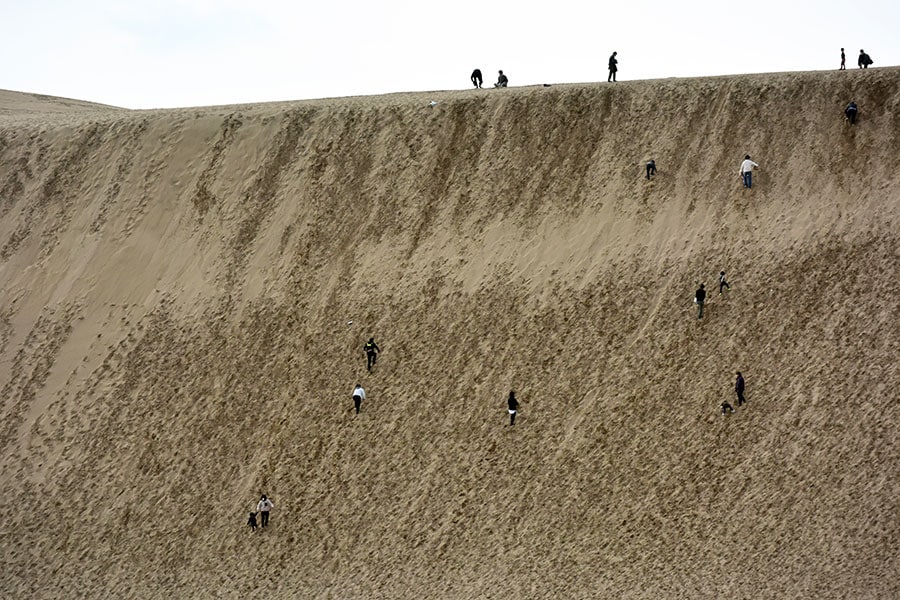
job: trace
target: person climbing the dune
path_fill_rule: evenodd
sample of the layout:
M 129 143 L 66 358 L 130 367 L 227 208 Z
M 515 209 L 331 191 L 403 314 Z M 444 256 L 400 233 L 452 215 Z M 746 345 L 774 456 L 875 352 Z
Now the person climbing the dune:
M 274 508 L 274 504 L 266 495 L 262 495 L 260 500 L 257 505 L 257 511 L 260 515 L 261 518 L 260 525 L 263 528 L 267 527 L 269 520 L 269 513 L 272 508 Z
M 737 397 L 737 403 L 739 407 L 746 402 L 745 397 L 744 399 L 745 382 L 741 372 L 736 372 L 737 378 L 735 384 L 735 390 Z
M 730 286 L 726 279 L 726 274 L 724 271 L 720 271 L 719 280 L 719 295 L 723 294 L 723 289 L 730 289 Z
M 515 396 L 515 392 L 511 390 L 508 397 L 508 412 L 510 417 L 510 421 L 509 425 L 514 426 L 515 421 L 519 404 Z
M 364 344 L 364 348 L 367 358 L 367 370 L 370 371 L 377 361 L 377 356 L 380 349 L 374 340 L 374 337 L 370 337 L 370 339 Z
M 734 409 L 730 403 L 726 400 L 724 401 L 723 401 L 721 405 L 722 413 L 723 415 L 732 414 L 734 413 Z
M 360 384 L 357 383 L 353 391 L 352 396 L 353 401 L 356 414 L 359 414 L 361 406 L 361 402 L 365 399 L 365 391 Z
M 655 160 L 651 159 L 646 165 L 646 177 L 649 181 L 652 175 L 656 175 L 657 171 L 655 163 Z
M 698 306 L 698 319 L 702 319 L 703 311 L 704 304 L 706 295 L 705 284 L 701 283 L 699 287 L 695 293 L 695 302 Z
M 855 102 L 851 101 L 845 109 L 844 114 L 850 124 L 853 125 L 855 124 L 858 114 L 858 107 Z
M 751 160 L 750 155 L 745 155 L 745 158 L 741 164 L 740 173 L 743 183 L 744 188 L 751 189 L 752 187 L 752 168 L 759 168 L 758 164 Z

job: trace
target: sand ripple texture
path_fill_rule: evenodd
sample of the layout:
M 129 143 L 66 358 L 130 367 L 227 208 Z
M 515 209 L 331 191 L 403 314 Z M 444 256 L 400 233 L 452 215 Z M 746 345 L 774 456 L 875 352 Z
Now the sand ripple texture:
M 0 92 L 0 496 L 7 515 L 0 529 L 0 596 L 28 598 L 511 598 L 900 598 L 900 456 L 898 452 L 900 195 L 900 68 L 425 93 L 142 112 L 11 92 Z M 268 530 L 250 533 L 246 516 L 263 492 L 276 504 Z M 748 403 L 726 419 L 719 412 L 739 369 L 746 377 Z M 737 168 L 746 153 L 760 164 L 752 190 L 742 190 Z M 367 373 L 361 344 L 373 335 L 384 352 L 372 374 Z M 522 405 L 515 427 L 508 427 L 505 399 L 514 388 Z M 691 299 L 700 281 L 711 291 L 702 321 Z M 350 391 L 358 381 L 368 390 L 361 414 L 353 415 Z M 861 107 L 855 128 L 841 118 L 850 99 Z M 732 289 L 719 297 L 715 279 L 726 270 Z M 653 181 L 644 179 L 644 163 L 653 157 L 660 171 Z

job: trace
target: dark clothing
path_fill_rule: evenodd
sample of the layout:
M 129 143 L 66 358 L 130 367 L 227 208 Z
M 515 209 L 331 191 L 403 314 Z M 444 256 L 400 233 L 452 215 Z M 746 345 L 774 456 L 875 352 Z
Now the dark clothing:
M 855 102 L 851 102 L 846 108 L 844 112 L 846 117 L 852 126 L 854 124 L 857 118 L 858 112 L 858 108 Z
M 724 415 L 735 412 L 733 408 L 727 401 L 723 401 L 722 405 L 721 406 L 722 410 L 722 414 Z
M 375 340 L 371 340 L 365 343 L 364 347 L 367 357 L 367 370 L 371 371 L 372 366 L 376 365 L 377 359 L 377 353 L 380 352 L 380 349 L 374 341 Z
M 719 294 L 723 294 L 723 289 L 730 289 L 730 286 L 726 280 L 725 276 L 724 274 L 720 274 L 719 281 Z
M 655 175 L 657 171 L 656 168 L 655 161 L 652 160 L 647 163 L 646 168 L 646 176 L 648 180 L 651 178 L 651 175 Z
M 358 395 L 353 395 L 353 398 L 355 410 L 356 414 L 359 414 L 360 411 L 362 398 Z
M 250 530 L 255 530 L 257 527 L 256 513 L 250 513 L 250 515 L 248 521 L 248 526 L 252 529 Z M 267 516 L 267 513 L 263 513 L 266 514 Z
M 504 74 L 500 74 L 497 82 L 494 87 L 507 87 L 508 85 L 508 79 Z
M 873 64 L 873 62 L 869 55 L 865 52 L 861 52 L 858 60 L 858 64 L 859 68 L 867 69 L 869 65 Z
M 746 402 L 744 395 L 745 384 L 742 376 L 738 375 L 735 386 L 735 390 L 738 398 L 738 406 L 740 406 Z
M 698 318 L 702 320 L 703 309 L 706 293 L 705 289 L 701 286 L 695 293 L 695 300 L 698 306 Z
M 608 81 L 616 82 L 617 64 L 616 53 L 610 56 L 608 63 L 609 72 Z
M 483 78 L 480 69 L 476 69 L 472 72 L 471 79 L 473 85 L 477 88 L 481 88 L 483 83 Z
M 515 420 L 517 412 L 518 402 L 513 393 L 511 392 L 508 398 L 508 409 L 510 416 L 510 426 L 514 425 Z
M 265 528 L 268 524 L 269 520 L 269 511 L 261 511 L 260 516 L 261 514 L 261 526 Z
M 845 70 L 846 66 L 846 59 L 844 51 L 842 49 L 841 54 L 841 58 L 840 69 L 838 70 Z

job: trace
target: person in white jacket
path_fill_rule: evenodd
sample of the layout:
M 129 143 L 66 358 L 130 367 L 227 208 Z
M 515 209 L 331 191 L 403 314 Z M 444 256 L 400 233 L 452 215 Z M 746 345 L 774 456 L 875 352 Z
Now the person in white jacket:
M 365 392 L 360 384 L 356 384 L 352 394 L 356 414 L 359 414 L 361 405 L 361 403 L 365 398 Z
M 260 514 L 261 518 L 260 526 L 264 528 L 268 525 L 269 517 L 269 511 L 274 507 L 274 503 L 264 495 L 262 495 L 260 500 L 257 505 L 257 510 Z
M 750 155 L 746 155 L 745 158 L 741 164 L 740 170 L 740 174 L 742 178 L 744 187 L 747 188 L 752 188 L 752 170 L 754 167 L 759 168 L 758 164 L 751 160 Z

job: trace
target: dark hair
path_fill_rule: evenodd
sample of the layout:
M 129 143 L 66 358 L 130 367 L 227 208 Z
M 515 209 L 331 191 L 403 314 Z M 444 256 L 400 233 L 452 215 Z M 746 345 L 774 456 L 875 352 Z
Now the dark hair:
M 745 159 L 749 159 L 751 158 L 749 154 L 747 155 L 745 155 Z

